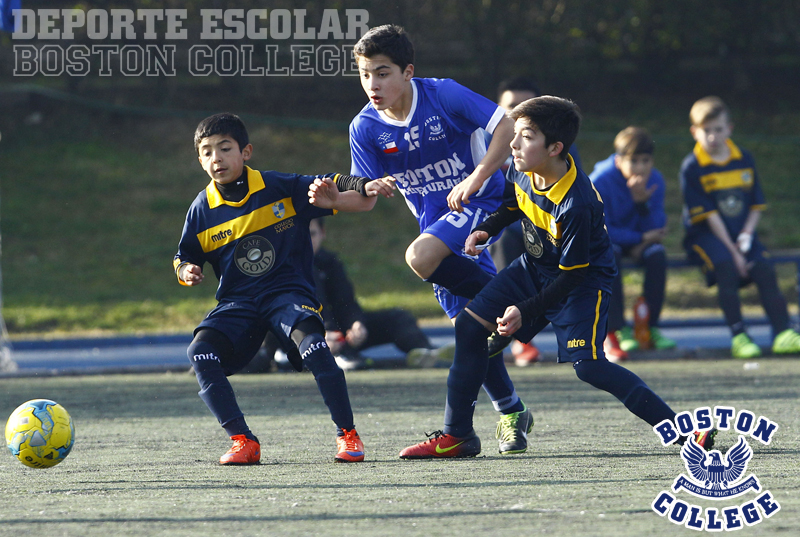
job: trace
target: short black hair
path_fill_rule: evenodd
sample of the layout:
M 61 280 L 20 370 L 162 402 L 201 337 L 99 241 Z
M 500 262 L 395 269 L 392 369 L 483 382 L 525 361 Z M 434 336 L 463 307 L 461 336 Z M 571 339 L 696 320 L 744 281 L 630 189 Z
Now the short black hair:
M 540 96 L 542 93 L 535 81 L 530 78 L 522 76 L 512 78 L 503 80 L 499 85 L 497 91 L 498 101 L 506 91 L 528 91 L 534 93 L 535 96 Z
M 200 122 L 197 127 L 194 136 L 194 142 L 195 150 L 197 153 L 201 140 L 205 138 L 216 135 L 229 135 L 238 143 L 240 151 L 249 144 L 249 138 L 247 130 L 243 122 L 237 115 L 230 113 L 221 113 L 207 117 Z
M 564 145 L 561 154 L 562 158 L 567 159 L 569 149 L 576 139 L 581 124 L 581 115 L 579 107 L 571 100 L 553 96 L 541 96 L 524 101 L 507 114 L 513 120 L 524 119 L 536 127 L 545 136 L 545 145 L 548 146 L 556 142 L 560 142 Z
M 413 64 L 415 54 L 413 45 L 404 29 L 397 25 L 389 24 L 373 28 L 366 32 L 354 46 L 353 53 L 356 58 L 360 56 L 370 58 L 382 54 L 386 56 L 403 71 L 409 64 Z

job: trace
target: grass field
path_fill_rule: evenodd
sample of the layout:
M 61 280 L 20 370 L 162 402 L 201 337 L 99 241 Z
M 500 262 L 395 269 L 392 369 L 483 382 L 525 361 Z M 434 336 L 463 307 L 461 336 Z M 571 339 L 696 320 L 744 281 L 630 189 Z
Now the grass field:
M 536 421 L 527 455 L 499 457 L 493 437 L 496 415 L 483 394 L 476 410 L 476 430 L 483 440 L 483 454 L 474 460 L 400 461 L 396 455 L 401 448 L 424 439 L 423 432 L 440 428 L 447 370 L 368 371 L 347 373 L 358 429 L 366 445 L 368 462 L 355 465 L 333 464 L 333 429 L 310 374 L 279 374 L 233 377 L 233 383 L 253 431 L 262 439 L 263 465 L 228 469 L 214 463 L 230 443 L 197 396 L 197 384 L 190 374 L 0 379 L 0 414 L 7 416 L 19 403 L 32 398 L 52 398 L 70 410 L 78 432 L 74 450 L 62 465 L 46 470 L 27 469 L 9 455 L 0 456 L 0 535 L 149 535 L 424 535 L 468 532 L 475 535 L 688 535 L 693 533 L 654 514 L 649 505 L 685 469 L 676 448 L 663 448 L 650 428 L 631 415 L 612 397 L 578 381 L 570 366 L 549 364 L 511 372 L 519 393 L 533 410 Z M 800 386 L 800 359 L 762 359 L 757 369 L 743 369 L 742 363 L 730 360 L 642 362 L 629 365 L 678 411 L 722 404 L 748 410 L 777 422 L 780 427 L 769 447 L 750 439 L 754 453 L 748 468 L 781 505 L 781 511 L 756 526 L 743 528 L 741 535 L 800 535 L 800 421 L 796 409 Z M 682 492 L 677 497 L 705 508 L 739 505 L 754 497 L 752 493 L 728 502 L 703 501 Z M 736 435 L 728 430 L 717 438 L 723 453 L 735 443 Z

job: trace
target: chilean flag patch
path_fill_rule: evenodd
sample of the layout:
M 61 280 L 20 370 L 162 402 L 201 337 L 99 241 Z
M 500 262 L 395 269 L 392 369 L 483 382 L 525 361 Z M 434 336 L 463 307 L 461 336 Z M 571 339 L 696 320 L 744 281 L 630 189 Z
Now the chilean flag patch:
M 395 153 L 399 151 L 394 141 L 389 133 L 384 132 L 378 139 L 380 145 L 384 153 L 387 154 Z

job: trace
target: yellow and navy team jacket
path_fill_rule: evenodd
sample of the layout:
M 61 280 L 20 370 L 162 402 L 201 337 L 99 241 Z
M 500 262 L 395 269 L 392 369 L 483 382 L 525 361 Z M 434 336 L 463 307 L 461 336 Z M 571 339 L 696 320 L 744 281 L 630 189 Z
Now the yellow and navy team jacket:
M 176 273 L 182 264 L 191 263 L 203 267 L 206 262 L 211 265 L 219 281 L 216 298 L 220 300 L 255 297 L 273 293 L 300 292 L 315 297 L 313 274 L 313 252 L 307 223 L 314 218 L 333 214 L 333 210 L 317 208 L 309 203 L 308 190 L 315 177 L 296 174 L 287 174 L 270 171 L 258 172 L 247 167 L 248 193 L 241 202 L 232 202 L 223 200 L 213 181 L 196 197 L 187 214 L 178 250 L 173 262 Z M 323 177 L 335 177 L 331 174 Z
M 527 258 L 534 266 L 536 271 L 547 280 L 553 281 L 562 270 L 567 271 L 585 267 L 590 268 L 582 285 L 611 292 L 611 283 L 617 272 L 614 254 L 605 225 L 603 204 L 601 198 L 584 172 L 575 166 L 572 156 L 568 156 L 569 169 L 566 174 L 547 190 L 539 191 L 534 186 L 531 172 L 518 172 L 512 165 L 507 174 L 507 180 L 514 183 L 514 199 L 506 198 L 504 203 L 508 208 L 521 210 L 524 214 L 522 221 Z
M 727 162 L 714 162 L 698 142 L 691 154 L 684 159 L 680 172 L 680 181 L 684 199 L 683 220 L 688 236 L 711 232 L 707 224 L 707 218 L 714 213 L 718 213 L 724 222 L 730 236 L 735 240 L 741 231 L 751 210 L 762 210 L 766 207 L 752 155 L 736 146 L 731 140 L 727 140 L 731 155 Z

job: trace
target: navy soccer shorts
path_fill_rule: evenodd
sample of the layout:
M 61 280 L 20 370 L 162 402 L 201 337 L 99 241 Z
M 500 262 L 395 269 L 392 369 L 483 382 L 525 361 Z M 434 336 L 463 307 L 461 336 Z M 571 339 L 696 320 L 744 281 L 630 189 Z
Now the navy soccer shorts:
M 724 262 L 734 263 L 731 254 L 722 242 L 712 233 L 708 232 L 685 238 L 684 245 L 689 261 L 700 266 L 706 278 L 706 283 L 709 287 L 716 284 L 716 266 Z M 751 247 L 745 257 L 749 264 L 768 259 L 768 252 L 757 236 L 754 236 Z M 742 286 L 749 283 L 749 279 L 742 282 Z
M 567 298 L 533 321 L 532 326 L 524 326 L 513 336 L 522 341 L 528 341 L 551 322 L 557 338 L 559 362 L 574 362 L 590 359 L 605 359 L 603 344 L 606 334 L 610 293 L 596 288 L 578 287 L 569 294 Z M 466 308 L 488 322 L 494 323 L 495 319 L 502 316 L 508 306 L 516 304 L 539 293 L 547 283 L 539 276 L 534 265 L 530 269 L 523 255 L 497 275 Z
M 300 293 L 282 293 L 282 294 L 220 302 L 195 329 L 195 333 L 204 328 L 212 328 L 226 335 L 233 345 L 233 356 L 229 358 L 232 363 L 222 365 L 226 370 L 234 372 L 239 370 L 249 363 L 260 347 L 268 331 L 272 332 L 278 339 L 282 348 L 287 349 L 294 345 L 290 338 L 291 330 L 305 319 L 311 317 L 318 319 L 322 326 L 321 307 L 317 300 Z

